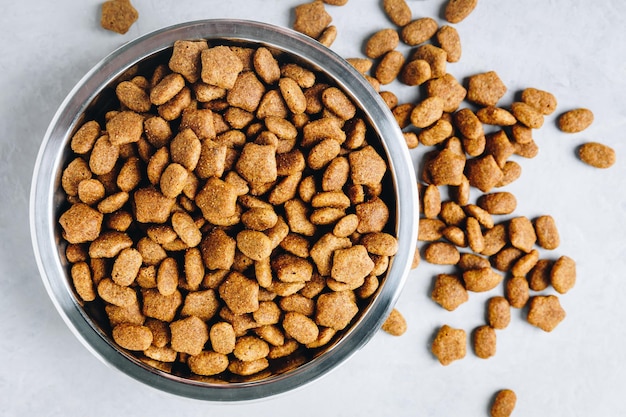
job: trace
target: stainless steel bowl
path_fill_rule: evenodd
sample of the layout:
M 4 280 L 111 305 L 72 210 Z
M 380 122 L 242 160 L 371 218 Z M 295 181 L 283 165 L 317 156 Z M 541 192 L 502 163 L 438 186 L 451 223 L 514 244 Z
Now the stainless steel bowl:
M 343 59 L 311 38 L 288 29 L 257 22 L 236 20 L 203 20 L 169 27 L 141 37 L 119 48 L 101 61 L 74 87 L 62 104 L 51 122 L 41 145 L 33 175 L 30 205 L 30 218 L 32 241 L 37 262 L 43 282 L 57 310 L 78 339 L 99 359 L 135 379 L 155 388 L 181 396 L 212 401 L 243 401 L 272 396 L 300 387 L 317 379 L 342 363 L 358 350 L 377 332 L 398 298 L 411 265 L 416 244 L 418 203 L 414 170 L 401 132 L 395 120 L 383 101 L 364 78 Z M 68 275 L 68 264 L 64 254 L 64 245 L 58 226 L 58 219 L 65 200 L 60 185 L 61 172 L 70 155 L 69 142 L 72 135 L 85 119 L 85 115 L 112 98 L 111 88 L 122 75 L 135 65 L 154 59 L 171 48 L 174 42 L 182 39 L 218 39 L 271 48 L 289 54 L 301 63 L 325 74 L 352 97 L 380 139 L 380 148 L 386 155 L 390 169 L 390 184 L 396 197 L 395 206 L 391 207 L 399 248 L 376 295 L 348 330 L 327 349 L 296 368 L 256 381 L 221 383 L 212 383 L 186 378 L 161 371 L 145 364 L 134 356 L 118 348 L 101 327 L 84 308 L 75 295 Z

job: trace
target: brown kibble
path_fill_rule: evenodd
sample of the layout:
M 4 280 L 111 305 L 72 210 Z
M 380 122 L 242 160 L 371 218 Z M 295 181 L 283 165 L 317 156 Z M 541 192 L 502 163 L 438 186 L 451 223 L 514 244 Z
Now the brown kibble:
M 345 93 L 336 87 L 330 87 L 323 90 L 321 97 L 322 101 L 325 107 L 342 120 L 348 120 L 353 118 L 356 113 L 356 108 L 355 106 Z
M 351 292 L 342 291 L 321 294 L 318 298 L 316 304 L 315 322 L 318 326 L 329 327 L 338 330 L 344 329 L 352 320 L 358 311 L 358 307 L 351 296 Z
M 530 306 L 527 317 L 529 323 L 547 332 L 551 332 L 565 318 L 566 314 L 561 305 L 557 296 L 553 295 L 549 295 L 545 296 L 533 296 L 530 301 Z
M 511 126 L 516 124 L 517 120 L 514 115 L 505 109 L 498 107 L 492 106 L 488 106 L 482 108 L 478 110 L 476 114 L 479 119 L 482 123 L 487 124 L 501 126 Z
M 119 147 L 111 142 L 108 135 L 104 135 L 97 139 L 93 147 L 89 160 L 89 167 L 92 173 L 96 175 L 104 175 L 110 173 L 117 163 L 119 156 Z
M 433 78 L 426 83 L 426 88 L 428 96 L 438 96 L 445 100 L 444 111 L 448 113 L 456 111 L 462 102 L 467 97 L 468 92 L 456 79 L 455 77 L 448 73 L 438 78 Z
M 490 71 L 488 72 L 474 75 L 469 78 L 467 94 L 467 99 L 470 101 L 483 106 L 495 106 L 501 97 L 506 93 L 507 89 L 495 71 Z
M 149 328 L 144 326 L 127 323 L 121 323 L 113 328 L 112 332 L 112 336 L 116 343 L 122 348 L 134 351 L 142 351 L 149 348 L 153 340 L 153 336 Z
M 421 85 L 432 78 L 432 73 L 430 65 L 426 60 L 420 59 L 415 59 L 406 63 L 401 70 L 399 77 L 400 81 L 405 84 L 411 86 L 416 86 Z
M 574 260 L 567 256 L 562 256 L 555 261 L 551 269 L 550 276 L 550 281 L 555 290 L 561 294 L 564 294 L 574 287 L 576 280 L 576 265 Z
M 338 31 L 336 26 L 331 25 L 325 28 L 317 39 L 321 44 L 329 48 L 332 46 L 337 37 Z
M 427 161 L 425 169 L 429 177 L 431 183 L 435 185 L 449 185 L 458 186 L 463 181 L 464 171 L 466 164 L 466 159 L 464 155 L 460 155 L 457 153 L 448 149 L 444 149 L 439 152 L 431 159 Z
M 227 89 L 231 89 L 234 85 L 240 72 L 243 70 L 243 64 L 237 55 L 227 46 L 220 45 L 201 51 L 201 57 L 202 65 L 201 78 L 204 83 Z
M 489 267 L 469 270 L 463 272 L 463 279 L 467 290 L 475 292 L 483 292 L 491 290 L 501 283 L 504 277 Z
M 504 174 L 493 156 L 489 154 L 481 157 L 468 160 L 466 166 L 466 175 L 470 182 L 470 185 L 477 188 L 486 193 L 490 191 L 494 187 L 502 180 Z
M 505 297 L 500 296 L 496 296 L 489 299 L 487 305 L 487 321 L 489 325 L 495 329 L 504 329 L 509 325 L 511 317 L 510 309 L 510 305 L 508 301 Z
M 258 297 L 259 286 L 257 282 L 249 279 L 240 273 L 232 271 L 220 286 L 219 291 L 220 298 L 224 301 L 230 310 L 237 314 L 251 313 L 257 310 L 259 306 Z
M 225 355 L 230 354 L 234 350 L 236 342 L 236 336 L 232 324 L 225 322 L 219 322 L 211 326 L 209 334 L 211 345 L 214 351 Z
M 533 268 L 539 259 L 539 253 L 536 249 L 532 249 L 530 252 L 520 257 L 513 265 L 511 269 L 511 273 L 515 276 L 521 276 L 525 277 L 528 272 Z
M 528 282 L 526 278 L 522 276 L 514 276 L 507 281 L 505 288 L 506 297 L 512 307 L 517 308 L 523 308 L 527 302 L 530 297 L 529 292 L 529 286 Z
M 333 261 L 331 271 L 331 277 L 336 280 L 344 283 L 351 284 L 362 283 L 365 277 L 371 273 L 374 267 L 374 263 L 369 256 L 366 248 L 362 245 L 355 245 L 349 248 L 336 250 L 333 255 Z
M 178 352 L 185 353 L 192 355 L 197 355 L 201 353 L 205 344 L 209 338 L 209 332 L 206 323 L 198 317 L 190 316 L 189 317 L 170 323 L 171 339 L 171 347 Z
M 393 308 L 389 315 L 382 325 L 381 329 L 391 335 L 396 336 L 401 336 L 406 332 L 407 328 L 407 324 L 405 319 L 401 313 L 395 308 Z
M 323 1 L 312 1 L 312 2 L 299 5 L 294 9 L 295 17 L 293 25 L 293 29 L 315 39 L 319 38 L 324 29 L 331 23 L 332 19 L 330 15 L 326 12 Z
M 550 275 L 553 263 L 551 260 L 545 259 L 540 259 L 531 270 L 528 276 L 529 286 L 531 290 L 536 291 L 542 291 L 546 289 L 550 284 Z
M 103 218 L 103 214 L 83 203 L 78 203 L 73 205 L 59 217 L 59 222 L 63 230 L 63 237 L 70 243 L 81 243 L 93 241 L 100 235 Z
M 503 389 L 497 393 L 495 397 L 492 405 L 490 409 L 490 417 L 507 417 L 511 416 L 515 407 L 517 398 L 515 393 L 511 390 L 507 389 Z
M 419 241 L 425 241 L 429 242 L 436 241 L 442 238 L 443 231 L 447 225 L 442 221 L 437 219 L 421 218 L 419 219 L 418 238 Z
M 488 325 L 484 325 L 476 328 L 473 333 L 473 346 L 475 354 L 480 358 L 486 359 L 495 355 L 496 351 L 496 333 L 494 328 Z
M 469 298 L 468 293 L 459 277 L 451 274 L 440 274 L 436 276 L 434 287 L 431 293 L 431 299 L 449 311 L 452 311 L 462 304 L 468 301 Z
M 493 192 L 495 193 L 484 194 L 478 198 L 477 202 L 478 206 L 490 213 L 495 215 L 510 214 L 516 209 L 517 201 L 514 195 L 508 192 Z
M 533 246 L 537 240 L 537 237 L 532 222 L 527 218 L 523 216 L 510 219 L 509 228 L 509 238 L 512 245 L 517 248 L 527 253 L 531 251 Z
M 596 168 L 606 169 L 614 165 L 616 158 L 616 153 L 611 147 L 597 142 L 587 142 L 580 146 L 577 151 L 580 160 L 587 164 Z
M 436 185 L 430 184 L 424 190 L 422 199 L 424 216 L 427 218 L 432 219 L 436 218 L 439 214 L 441 210 L 441 197 L 439 189 Z
M 433 242 L 427 246 L 424 252 L 424 258 L 428 263 L 443 265 L 453 265 L 459 262 L 460 256 L 458 249 L 452 244 L 445 242 Z
M 389 84 L 395 80 L 402 70 L 405 60 L 404 56 L 400 51 L 393 50 L 386 53 L 376 68 L 375 75 L 376 79 L 383 85 Z
M 399 36 L 397 31 L 393 29 L 382 29 L 371 36 L 367 41 L 365 48 L 365 55 L 370 58 L 375 59 L 380 57 L 397 47 L 399 43 Z
M 449 0 L 446 5 L 444 11 L 444 18 L 451 23 L 458 23 L 465 19 L 469 14 L 473 11 L 477 4 L 477 0 Z
M 87 302 L 95 300 L 96 296 L 96 292 L 94 288 L 91 271 L 88 264 L 85 262 L 79 262 L 72 265 L 70 273 L 74 287 L 79 296 L 83 301 Z
M 264 358 L 269 354 L 269 345 L 263 340 L 257 337 L 248 335 L 240 337 L 237 339 L 233 353 L 236 358 L 243 361 L 252 361 Z
M 499 188 L 510 184 L 516 180 L 521 176 L 521 167 L 516 161 L 508 160 L 502 168 L 503 175 L 500 182 L 495 186 Z
M 511 106 L 511 112 L 516 119 L 522 124 L 532 129 L 537 129 L 542 126 L 544 121 L 544 117 L 542 113 L 541 113 L 532 106 L 524 102 L 514 102 Z
M 410 116 L 411 123 L 418 128 L 424 128 L 429 126 L 441 119 L 443 112 L 444 102 L 440 97 L 434 96 L 425 99 L 418 103 L 413 109 Z
M 476 115 L 471 109 L 467 108 L 463 108 L 454 114 L 454 120 L 456 128 L 458 129 L 463 136 L 469 139 L 477 139 L 484 136 L 484 131 L 483 126 L 481 122 Z
M 436 34 L 436 39 L 439 45 L 446 53 L 446 57 L 448 62 L 457 62 L 460 60 L 462 52 L 460 37 L 456 29 L 453 26 L 445 25 L 440 27 Z
M 560 115 L 558 119 L 558 126 L 561 131 L 568 133 L 578 133 L 588 128 L 593 123 L 594 115 L 591 110 L 584 108 L 578 108 L 566 112 Z
M 101 24 L 102 28 L 121 34 L 126 34 L 132 25 L 138 18 L 138 13 L 129 0 L 108 0 L 102 4 L 100 25 Z
M 96 141 L 100 137 L 101 129 L 97 121 L 88 121 L 81 126 L 73 135 L 71 141 L 71 149 L 78 154 L 86 154 L 91 150 Z
M 190 356 L 187 362 L 192 372 L 198 375 L 202 375 L 207 376 L 220 374 L 227 369 L 229 364 L 229 360 L 226 354 L 210 351 L 204 351 L 196 355 Z
M 410 8 L 405 0 L 383 0 L 383 8 L 385 13 L 390 20 L 395 24 L 400 27 L 407 25 L 412 19 L 412 13 Z
M 522 101 L 528 104 L 544 115 L 549 115 L 553 113 L 556 109 L 557 105 L 557 101 L 554 95 L 546 91 L 541 90 L 534 88 L 527 88 L 522 91 L 521 98 Z
M 292 338 L 302 344 L 312 343 L 318 338 L 319 332 L 319 328 L 313 320 L 303 314 L 295 312 L 289 312 L 285 314 L 282 325 L 286 333 Z
M 431 78 L 438 78 L 443 77 L 446 73 L 447 54 L 443 49 L 431 44 L 423 44 L 417 48 L 409 60 L 423 60 L 427 62 L 431 69 Z
M 544 249 L 552 250 L 557 248 L 560 244 L 560 237 L 554 218 L 549 215 L 538 216 L 534 221 L 534 226 L 537 237 L 537 244 Z
M 438 26 L 437 22 L 433 19 L 428 17 L 424 17 L 412 21 L 402 27 L 401 33 L 400 35 L 403 42 L 410 46 L 414 46 L 422 43 L 432 38 L 435 34 L 437 32 Z
M 466 348 L 467 338 L 465 330 L 452 328 L 447 325 L 443 325 L 439 330 L 432 344 L 431 348 L 432 352 L 437 358 L 442 365 L 446 366 L 456 360 L 464 358 L 466 354 Z

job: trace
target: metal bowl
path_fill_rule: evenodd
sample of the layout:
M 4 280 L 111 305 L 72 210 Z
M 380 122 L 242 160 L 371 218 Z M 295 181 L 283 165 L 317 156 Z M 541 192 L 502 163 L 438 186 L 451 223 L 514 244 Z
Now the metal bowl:
M 67 96 L 52 120 L 41 145 L 33 175 L 30 205 L 30 222 L 33 247 L 40 274 L 50 297 L 59 313 L 78 339 L 100 360 L 135 379 L 152 387 L 181 396 L 212 401 L 243 401 L 273 396 L 300 387 L 321 377 L 353 355 L 377 332 L 398 298 L 411 265 L 416 244 L 418 204 L 414 169 L 400 129 L 384 102 L 364 78 L 348 63 L 330 50 L 308 37 L 288 29 L 257 22 L 236 20 L 202 20 L 165 28 L 136 39 L 113 52 L 89 71 Z M 391 217 L 399 244 L 399 248 L 377 292 L 347 330 L 328 347 L 295 368 L 257 380 L 223 383 L 206 382 L 168 373 L 147 365 L 115 344 L 96 318 L 86 310 L 73 290 L 64 253 L 65 246 L 57 221 L 66 202 L 60 184 L 62 170 L 71 154 L 69 143 L 72 135 L 89 115 L 113 97 L 112 86 L 132 67 L 156 60 L 171 49 L 175 40 L 196 39 L 219 40 L 257 46 L 265 46 L 288 54 L 300 63 L 323 73 L 350 96 L 380 140 L 377 146 L 387 160 L 390 171 L 388 192 L 392 194 Z

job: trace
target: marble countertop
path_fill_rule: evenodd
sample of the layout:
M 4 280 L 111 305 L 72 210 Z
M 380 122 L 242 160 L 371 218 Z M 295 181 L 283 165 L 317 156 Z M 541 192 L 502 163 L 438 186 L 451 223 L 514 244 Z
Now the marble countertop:
M 511 103 L 526 86 L 552 91 L 560 103 L 557 112 L 546 118 L 544 127 L 534 134 L 540 153 L 533 159 L 515 159 L 522 165 L 523 177 L 506 188 L 518 197 L 516 214 L 531 217 L 550 213 L 558 224 L 562 246 L 541 256 L 552 258 L 567 254 L 578 262 L 576 287 L 560 298 L 568 316 L 551 334 L 527 324 L 524 310 L 513 310 L 510 327 L 497 333 L 497 354 L 486 361 L 475 356 L 469 345 L 467 357 L 446 367 L 440 365 L 428 349 L 437 327 L 446 324 L 470 331 L 484 323 L 485 300 L 502 289 L 486 294 L 470 294 L 470 300 L 452 313 L 444 310 L 429 299 L 434 275 L 451 270 L 424 263 L 410 274 L 397 306 L 407 319 L 408 331 L 398 339 L 380 331 L 371 342 L 331 374 L 301 389 L 273 398 L 248 404 L 213 404 L 176 397 L 144 386 L 96 359 L 73 335 L 54 308 L 39 277 L 30 242 L 28 204 L 31 175 L 38 148 L 54 112 L 77 81 L 106 54 L 138 36 L 175 23 L 206 18 L 243 18 L 290 26 L 297 0 L 183 0 L 177 1 L 133 0 L 141 16 L 126 35 L 119 35 L 99 28 L 100 0 L 5 2 L 0 6 L 0 35 L 4 42 L 0 59 L 0 280 L 0 416 L 188 416 L 218 414 L 225 416 L 463 416 L 486 416 L 493 393 L 504 387 L 517 391 L 516 416 L 626 416 L 623 388 L 626 374 L 626 278 L 626 166 L 622 158 L 626 153 L 626 58 L 626 2 L 615 0 L 596 2 L 580 0 L 481 0 L 473 14 L 457 25 L 464 51 L 460 62 L 448 65 L 448 71 L 460 80 L 472 74 L 495 70 L 509 89 L 502 102 Z M 326 6 L 340 34 L 332 48 L 343 57 L 362 57 L 364 40 L 376 30 L 391 26 L 377 0 L 350 0 L 345 7 Z M 587 141 L 599 141 L 616 149 L 617 163 L 608 170 L 593 169 L 576 158 L 576 147 Z M 594 111 L 595 121 L 585 132 L 567 135 L 557 130 L 555 117 L 563 111 L 584 106 Z M 441 23 L 442 0 L 408 0 L 415 17 L 433 16 Z M 395 84 L 386 87 L 406 102 L 418 97 L 417 89 Z M 419 148 L 412 153 L 417 162 L 424 151 Z

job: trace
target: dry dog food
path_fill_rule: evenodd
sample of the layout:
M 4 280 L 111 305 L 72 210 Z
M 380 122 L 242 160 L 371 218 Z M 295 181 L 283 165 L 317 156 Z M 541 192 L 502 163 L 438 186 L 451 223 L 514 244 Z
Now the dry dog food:
M 102 302 L 116 343 L 151 364 L 189 376 L 213 376 L 228 381 L 268 371 L 273 362 L 301 364 L 310 349 L 321 349 L 348 327 L 380 285 L 398 245 L 388 226 L 393 219 L 383 187 L 388 165 L 372 141 L 365 120 L 345 93 L 317 74 L 266 48 L 192 41 L 176 41 L 169 63 L 129 80 L 122 80 L 115 88 L 121 107 L 102 110 L 106 117 L 86 121 L 75 133 L 70 142 L 75 154 L 64 168 L 61 182 L 68 204 L 58 218 L 71 263 L 70 274 L 78 297 L 85 303 Z M 319 36 L 328 21 L 321 2 L 316 1 L 295 10 L 299 29 L 313 37 Z M 382 328 L 398 336 L 406 331 L 406 321 L 394 310 Z
M 587 142 L 580 146 L 577 152 L 580 160 L 589 165 L 598 168 L 609 168 L 616 162 L 616 153 L 611 147 L 597 142 Z
M 565 318 L 566 314 L 560 303 L 558 297 L 554 295 L 548 295 L 546 296 L 535 296 L 530 299 L 529 308 L 527 318 L 529 323 L 547 332 L 551 332 Z
M 436 336 L 431 346 L 432 353 L 434 354 L 442 365 L 446 366 L 457 360 L 459 360 L 465 357 L 466 353 L 467 336 L 465 331 L 461 329 L 456 329 L 444 324 L 438 331 Z
M 102 28 L 122 34 L 126 33 L 132 25 L 138 18 L 138 13 L 129 0 L 109 0 L 102 3 L 101 16 L 101 21 L 100 21 Z
M 469 14 L 473 11 L 477 4 L 477 0 L 449 0 L 445 7 L 444 11 L 444 15 L 445 19 L 451 23 L 458 23 L 465 19 Z
M 390 20 L 395 24 L 400 27 L 407 25 L 412 19 L 412 12 L 405 0 L 383 0 L 383 8 L 385 13 Z
M 593 113 L 590 109 L 583 108 L 570 110 L 560 115 L 558 119 L 558 126 L 563 132 L 570 133 L 578 133 L 588 128 L 593 123 L 594 117 Z
M 514 410 L 517 401 L 517 397 L 514 391 L 508 389 L 504 389 L 497 392 L 495 396 L 494 400 L 490 408 L 490 413 L 491 417 L 507 417 L 511 416 Z
M 383 324 L 382 327 L 383 330 L 388 333 L 395 336 L 400 336 L 406 332 L 407 328 L 407 324 L 405 319 L 402 315 L 398 310 L 394 308 Z

